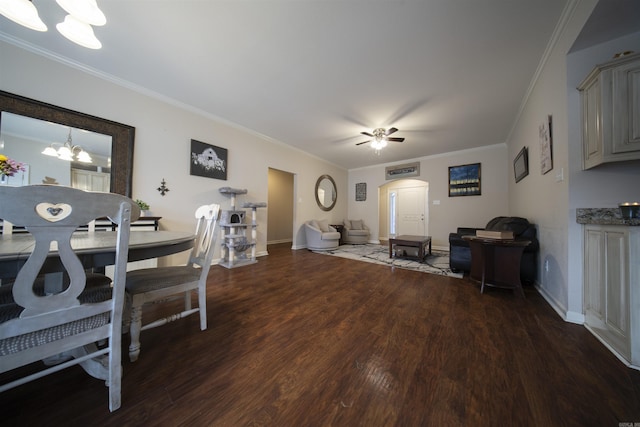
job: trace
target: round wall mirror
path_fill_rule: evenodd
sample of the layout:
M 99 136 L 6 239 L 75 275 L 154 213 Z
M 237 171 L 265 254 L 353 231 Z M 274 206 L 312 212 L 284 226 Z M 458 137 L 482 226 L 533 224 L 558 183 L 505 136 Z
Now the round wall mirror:
M 318 206 L 324 211 L 330 211 L 335 206 L 337 199 L 337 190 L 335 182 L 331 176 L 327 175 L 321 175 L 318 179 L 316 183 L 315 190 L 315 195 Z

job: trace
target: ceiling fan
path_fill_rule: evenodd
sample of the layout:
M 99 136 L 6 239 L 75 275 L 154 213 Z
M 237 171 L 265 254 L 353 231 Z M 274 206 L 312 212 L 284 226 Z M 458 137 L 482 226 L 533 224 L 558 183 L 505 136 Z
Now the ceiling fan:
M 372 147 L 377 151 L 383 148 L 387 145 L 388 141 L 399 142 L 403 142 L 406 138 L 390 137 L 388 136 L 398 131 L 398 128 L 392 127 L 387 130 L 383 128 L 378 128 L 374 129 L 372 133 L 362 131 L 361 134 L 374 138 L 367 141 L 360 142 L 355 145 L 361 145 L 372 141 Z

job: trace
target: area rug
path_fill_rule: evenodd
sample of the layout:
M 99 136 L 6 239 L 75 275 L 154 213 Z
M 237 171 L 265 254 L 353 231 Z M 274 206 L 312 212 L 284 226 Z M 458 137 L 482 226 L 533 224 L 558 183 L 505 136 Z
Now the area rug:
M 432 255 L 428 255 L 422 263 L 413 260 L 401 258 L 389 258 L 389 249 L 387 245 L 365 244 L 367 245 L 342 245 L 338 248 L 333 250 L 319 251 L 313 251 L 317 253 L 384 265 L 405 269 L 459 278 L 463 278 L 463 273 L 456 273 L 452 272 L 449 266 L 449 256 L 448 252 L 432 250 Z

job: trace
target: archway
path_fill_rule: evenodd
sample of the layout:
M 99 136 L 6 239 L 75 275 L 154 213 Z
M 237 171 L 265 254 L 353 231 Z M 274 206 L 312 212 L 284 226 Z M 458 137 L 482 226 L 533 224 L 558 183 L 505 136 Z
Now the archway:
M 404 234 L 429 235 L 429 182 L 415 179 L 401 179 L 386 183 L 378 188 L 379 198 L 379 210 L 378 214 L 379 222 L 379 240 L 388 240 L 389 236 Z

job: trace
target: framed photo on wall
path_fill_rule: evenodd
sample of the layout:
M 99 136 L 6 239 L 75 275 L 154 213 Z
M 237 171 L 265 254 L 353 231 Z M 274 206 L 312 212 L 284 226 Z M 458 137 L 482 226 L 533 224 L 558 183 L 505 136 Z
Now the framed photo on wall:
M 539 138 L 541 158 L 541 172 L 543 175 L 553 169 L 552 144 L 552 116 L 548 114 L 547 120 L 539 125 Z
M 366 201 L 366 183 L 356 183 L 355 186 L 355 192 L 356 192 L 355 196 L 355 200 L 358 201 Z
M 514 175 L 516 183 L 523 179 L 523 178 L 529 174 L 528 157 L 528 147 L 523 147 L 514 160 Z
M 449 167 L 449 197 L 470 196 L 481 195 L 481 164 L 478 163 Z
M 208 144 L 191 139 L 191 161 L 190 174 L 193 175 L 223 180 L 227 180 L 227 164 L 228 154 L 227 149 Z

